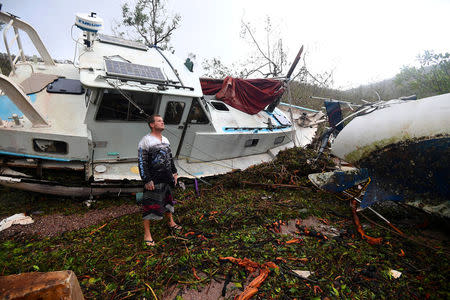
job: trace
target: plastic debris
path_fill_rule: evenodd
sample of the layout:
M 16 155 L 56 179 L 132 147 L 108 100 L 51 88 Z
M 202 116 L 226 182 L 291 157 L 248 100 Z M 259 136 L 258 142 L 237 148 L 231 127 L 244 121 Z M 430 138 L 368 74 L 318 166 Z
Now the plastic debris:
M 96 202 L 96 200 L 90 199 L 87 200 L 83 202 L 86 207 L 90 208 L 92 204 Z
M 178 185 L 182 188 L 183 192 L 186 188 L 186 187 L 184 183 L 185 182 L 179 181 L 178 180 Z
M 293 272 L 299 276 L 303 278 L 308 278 L 312 273 L 312 272 L 305 270 L 292 270 L 292 272 Z
M 398 279 L 402 274 L 402 273 L 396 270 L 392 269 L 389 272 L 389 273 L 394 279 Z
M 25 225 L 33 223 L 35 221 L 29 216 L 27 216 L 23 213 L 18 213 L 20 214 L 16 214 L 9 217 L 0 221 L 0 231 L 2 231 L 10 227 L 15 224 Z

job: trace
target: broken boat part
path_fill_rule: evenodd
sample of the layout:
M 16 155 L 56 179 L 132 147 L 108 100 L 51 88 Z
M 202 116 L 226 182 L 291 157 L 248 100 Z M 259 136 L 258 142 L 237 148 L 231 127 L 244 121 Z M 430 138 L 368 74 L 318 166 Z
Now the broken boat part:
M 447 116 L 450 112 L 450 93 L 416 100 L 416 97 L 410 97 L 352 106 L 357 109 L 346 118 L 342 118 L 340 103 L 350 104 L 346 102 L 329 99 L 326 103 L 328 117 L 331 127 L 323 137 L 320 152 L 324 150 L 331 139 L 331 153 L 357 167 L 368 169 L 371 182 L 366 191 L 360 207 L 364 208 L 380 201 L 401 201 L 421 207 L 433 208 L 426 211 L 448 218 L 450 209 L 448 182 L 450 181 L 450 120 Z M 351 120 L 344 128 L 343 124 L 345 120 Z
M 357 117 L 350 121 L 338 134 L 332 145 L 332 153 L 337 156 L 359 167 L 367 168 L 372 181 L 365 196 L 373 195 L 373 202 L 396 199 L 402 200 L 428 194 L 438 202 L 449 198 L 450 194 L 448 187 L 450 176 L 449 165 L 450 161 L 450 120 L 448 116 L 450 112 L 450 93 L 416 100 L 390 100 L 376 106 L 376 110 Z
M 370 178 L 368 177 L 368 173 L 366 169 L 352 169 L 343 171 L 339 170 L 331 172 L 309 174 L 308 178 L 314 186 L 322 190 L 333 193 L 341 193 L 346 196 L 360 203 L 363 203 L 358 197 L 348 192 L 347 190 L 353 187 L 363 183 L 370 184 Z M 396 228 L 392 223 L 371 207 L 366 207 L 386 223 L 399 234 L 403 235 L 403 232 Z M 356 214 L 356 207 L 355 212 Z

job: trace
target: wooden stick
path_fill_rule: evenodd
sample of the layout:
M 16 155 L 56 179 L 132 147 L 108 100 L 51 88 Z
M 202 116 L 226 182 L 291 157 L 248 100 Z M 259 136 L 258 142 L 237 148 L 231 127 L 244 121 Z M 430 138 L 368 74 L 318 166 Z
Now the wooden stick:
M 96 232 L 98 231 L 107 225 L 107 223 L 104 224 L 91 232 L 90 235 L 91 235 Z
M 380 214 L 370 207 L 367 208 L 372 211 L 374 213 L 380 218 L 384 221 L 393 229 L 399 233 L 399 234 L 404 235 L 404 233 L 393 225 L 392 223 Z M 362 202 L 360 199 L 354 196 L 353 196 L 349 193 L 345 191 L 342 192 L 345 194 L 351 197 L 360 203 Z
M 246 181 L 242 181 L 242 183 L 255 186 L 260 186 L 274 188 L 286 188 L 301 189 L 305 189 L 307 190 L 311 189 L 309 187 L 293 185 L 285 184 L 273 184 L 255 183 Z
M 381 238 L 374 238 L 369 236 L 365 234 L 364 230 L 363 230 L 356 212 L 356 201 L 355 197 L 350 200 L 350 204 L 352 211 L 353 218 L 356 228 L 362 239 L 366 239 L 367 240 L 369 244 L 374 245 L 381 244 L 382 240 Z
M 151 286 L 148 284 L 144 282 L 144 283 L 151 291 L 155 299 L 155 300 L 159 300 L 158 299 Z

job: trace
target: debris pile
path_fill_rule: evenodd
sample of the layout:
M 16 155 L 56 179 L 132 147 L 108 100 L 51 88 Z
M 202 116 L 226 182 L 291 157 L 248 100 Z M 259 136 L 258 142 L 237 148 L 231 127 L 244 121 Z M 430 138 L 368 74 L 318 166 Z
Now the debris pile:
M 276 188 L 291 188 L 297 186 L 310 186 L 306 176 L 311 173 L 316 173 L 331 169 L 335 166 L 332 160 L 326 155 L 321 155 L 317 160 L 317 152 L 310 149 L 296 148 L 280 151 L 276 158 L 271 162 L 267 162 L 252 166 L 245 170 L 232 173 L 223 176 L 217 183 L 229 187 L 241 186 L 245 185 Z
M 88 209 L 82 203 L 53 201 L 53 208 L 41 207 L 51 202 L 28 200 L 30 195 L 10 190 L 0 190 L 0 215 L 9 216 L 16 212 L 11 209 L 26 206 L 29 211 L 45 211 L 33 224 L 18 227 L 37 226 L 41 220 L 61 211 L 70 211 L 63 220 L 87 224 L 47 237 L 31 233 L 19 236 L 12 235 L 0 241 L 1 276 L 27 272 L 43 272 L 70 269 L 77 275 L 85 299 L 181 299 L 208 299 L 208 295 L 230 299 L 235 296 L 248 299 L 356 298 L 406 298 L 411 299 L 446 298 L 449 290 L 449 244 L 448 231 L 437 235 L 437 230 L 449 228 L 424 215 L 415 219 L 408 216 L 422 212 L 404 210 L 401 214 L 381 212 L 402 230 L 403 235 L 383 223 L 373 222 L 378 217 L 371 211 L 358 212 L 360 226 L 366 236 L 380 238 L 379 242 L 370 244 L 366 238 L 362 239 L 353 222 L 349 199 L 341 200 L 334 194 L 315 189 L 307 182 L 306 175 L 328 169 L 332 164 L 325 156 L 314 163 L 315 155 L 307 150 L 293 149 L 281 153 L 276 161 L 209 181 L 213 186 L 199 185 L 198 195 L 191 185 L 175 191 L 175 198 L 179 203 L 175 208 L 175 221 L 183 226 L 183 231 L 175 233 L 168 228 L 165 222 L 152 222 L 152 236 L 156 243 L 156 247 L 146 248 L 142 242 L 142 218 L 137 208 L 124 215 L 92 223 L 76 213 L 84 212 L 84 217 L 102 210 L 125 210 L 118 204 L 123 200 L 99 199 Z M 275 188 L 261 188 L 244 182 L 278 184 Z M 23 204 L 17 205 L 18 198 L 23 196 Z

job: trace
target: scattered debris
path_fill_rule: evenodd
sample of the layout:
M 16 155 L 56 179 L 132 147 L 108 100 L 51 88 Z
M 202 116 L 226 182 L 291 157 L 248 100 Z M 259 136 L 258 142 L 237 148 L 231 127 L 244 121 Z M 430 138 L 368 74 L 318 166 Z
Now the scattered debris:
M 0 221 L 0 231 L 2 231 L 10 227 L 15 224 L 24 225 L 30 224 L 34 222 L 34 220 L 29 216 L 27 216 L 23 213 L 18 213 L 20 214 L 16 214 L 9 217 Z
M 402 274 L 402 272 L 392 269 L 391 270 L 390 268 L 389 273 L 394 279 L 398 279 Z
M 298 219 L 296 223 L 296 227 L 303 233 L 315 233 L 312 231 L 317 231 L 316 237 L 327 239 L 332 238 L 339 236 L 340 234 L 339 230 L 332 226 L 324 223 L 324 219 L 320 219 L 314 216 L 310 216 L 305 219 Z
M 422 201 L 418 200 L 417 201 L 411 202 L 407 202 L 407 204 L 421 209 L 428 213 L 433 214 L 439 215 L 448 218 L 450 218 L 450 201 L 447 201 L 443 203 L 436 205 L 427 205 L 422 202 Z
M 260 186 L 277 190 L 283 188 L 304 190 L 308 190 L 307 184 L 310 182 L 304 176 L 313 173 L 321 172 L 328 168 L 333 168 L 334 164 L 328 156 L 323 155 L 314 163 L 312 159 L 309 163 L 306 158 L 315 158 L 317 155 L 314 150 L 301 148 L 293 148 L 288 150 L 280 151 L 274 161 L 260 164 L 252 166 L 243 171 L 230 173 L 220 179 L 216 184 L 233 187 L 246 185 L 249 186 Z
M 292 270 L 292 272 L 293 272 L 300 276 L 301 277 L 306 279 L 307 278 L 312 274 L 312 272 L 305 270 Z
M 250 186 L 230 186 L 231 181 L 244 171 L 209 180 L 214 186 L 199 185 L 200 196 L 196 196 L 193 185 L 175 191 L 175 198 L 180 201 L 175 210 L 175 218 L 185 229 L 182 235 L 172 233 L 165 222 L 152 222 L 152 235 L 158 245 L 150 250 L 142 245 L 142 220 L 137 205 L 121 205 L 125 200 L 134 204 L 134 199 L 110 198 L 99 200 L 88 210 L 81 202 L 50 198 L 46 201 L 0 187 L 0 213 L 6 216 L 12 215 L 14 210 L 29 211 L 43 210 L 46 215 L 33 217 L 34 225 L 14 226 L 0 232 L 0 275 L 55 269 L 71 269 L 76 273 L 86 299 L 156 299 L 151 290 L 160 299 L 232 299 L 247 291 L 242 297 L 256 292 L 252 299 L 357 298 L 396 298 L 400 295 L 405 298 L 445 298 L 447 292 L 448 234 L 437 220 L 427 215 L 429 219 L 425 225 L 422 211 L 415 219 L 410 218 L 416 209 L 406 206 L 397 210 L 377 204 L 378 211 L 395 222 L 406 235 L 401 236 L 386 226 L 368 221 L 364 229 L 369 236 L 383 237 L 383 246 L 373 246 L 361 239 L 352 222 L 352 214 L 347 205 L 349 199 L 339 200 L 336 195 L 320 191 L 296 190 L 280 188 L 270 192 Z M 245 266 L 238 267 L 239 263 L 219 263 L 218 257 L 246 257 L 255 272 L 247 271 Z M 287 170 L 294 175 L 295 169 L 291 165 L 278 163 L 283 184 L 291 184 Z M 401 280 L 393 280 L 387 265 L 401 271 Z M 292 178 L 299 185 L 309 184 L 304 175 Z M 262 266 L 268 261 L 273 262 L 279 268 L 270 268 L 263 272 Z M 260 173 L 269 174 L 268 179 L 273 181 L 268 167 Z M 406 236 L 422 240 L 420 246 Z M 292 270 L 312 272 L 301 276 Z M 371 212 L 367 211 L 357 216 L 366 218 Z M 288 157 L 299 152 L 291 151 L 283 154 Z M 258 173 L 251 173 L 255 182 Z M 295 159 L 289 159 L 294 164 L 298 163 Z
M 185 186 L 184 182 L 180 181 L 178 181 L 178 185 L 182 188 L 183 191 L 186 190 L 186 186 Z
M 89 207 L 97 201 L 92 199 L 91 199 L 87 199 L 89 200 L 86 200 L 82 203 L 86 204 L 84 205 L 89 208 Z
M 219 260 L 220 262 L 228 261 L 239 265 L 240 266 L 245 268 L 248 272 L 253 273 L 259 269 L 259 275 L 245 288 L 244 292 L 239 295 L 239 296 L 234 299 L 238 300 L 247 300 L 254 296 L 258 291 L 259 286 L 263 283 L 269 274 L 271 269 L 276 269 L 279 267 L 272 262 L 267 262 L 261 265 L 246 258 L 242 259 L 238 259 L 233 257 L 220 257 Z

